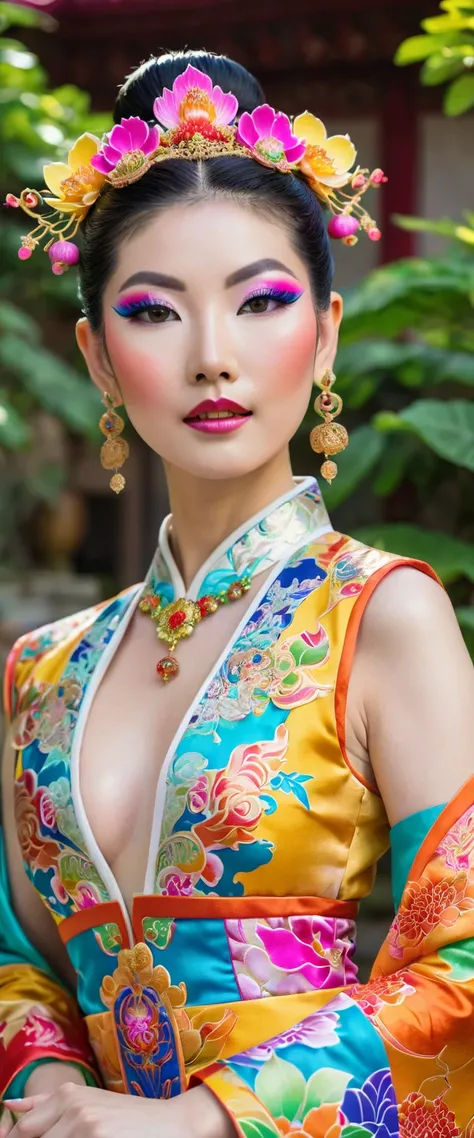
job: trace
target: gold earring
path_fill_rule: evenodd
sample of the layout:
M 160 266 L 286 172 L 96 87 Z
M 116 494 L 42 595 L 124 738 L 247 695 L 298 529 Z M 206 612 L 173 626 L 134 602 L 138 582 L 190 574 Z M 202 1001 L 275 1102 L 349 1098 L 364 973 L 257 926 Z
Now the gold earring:
M 109 484 L 111 489 L 117 494 L 121 492 L 126 485 L 124 475 L 117 473 L 119 469 L 129 457 L 129 445 L 124 439 L 120 438 L 125 426 L 124 420 L 114 411 L 114 401 L 111 395 L 105 391 L 103 401 L 107 409 L 100 419 L 99 426 L 101 431 L 106 437 L 106 441 L 101 448 L 101 465 L 106 470 L 115 470 Z
M 319 454 L 324 454 L 326 460 L 322 465 L 320 473 L 330 485 L 339 471 L 336 463 L 329 460 L 328 456 L 337 454 L 342 451 L 348 446 L 349 440 L 348 433 L 344 425 L 332 422 L 341 412 L 343 405 L 342 398 L 331 390 L 336 380 L 336 375 L 328 368 L 321 379 L 316 382 L 322 393 L 315 398 L 314 408 L 320 416 L 324 419 L 324 423 L 317 426 L 311 431 L 310 444 L 313 450 Z

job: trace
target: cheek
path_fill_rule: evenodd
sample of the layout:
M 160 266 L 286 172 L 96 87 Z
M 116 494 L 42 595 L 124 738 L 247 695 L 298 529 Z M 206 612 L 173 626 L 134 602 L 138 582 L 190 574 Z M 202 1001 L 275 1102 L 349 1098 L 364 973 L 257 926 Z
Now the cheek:
M 163 394 L 171 389 L 169 367 L 163 352 L 157 350 L 156 339 L 152 333 L 148 336 L 140 336 L 140 343 L 133 341 L 133 336 L 121 334 L 122 330 L 114 325 L 106 327 L 106 342 L 113 369 L 118 381 L 124 402 L 128 409 L 138 406 L 159 404 L 163 406 Z
M 306 389 L 309 381 L 313 376 L 317 331 L 315 317 L 311 309 L 305 316 L 301 316 L 286 328 L 275 326 L 262 339 L 260 345 L 255 344 L 255 351 L 252 370 L 254 374 L 264 377 L 271 386 L 273 394 L 283 397 L 290 390 L 293 394 L 300 385 Z

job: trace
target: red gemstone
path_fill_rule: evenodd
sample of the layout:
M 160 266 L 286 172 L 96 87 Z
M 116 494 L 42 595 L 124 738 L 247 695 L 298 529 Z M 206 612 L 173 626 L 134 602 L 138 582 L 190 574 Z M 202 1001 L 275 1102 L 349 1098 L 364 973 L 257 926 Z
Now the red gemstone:
M 170 629 L 174 630 L 180 627 L 184 623 L 186 619 L 186 613 L 182 610 L 178 610 L 170 616 L 168 622 Z
M 216 605 L 215 598 L 210 595 L 205 595 L 197 601 L 197 603 L 200 609 L 202 617 L 206 617 L 215 611 Z

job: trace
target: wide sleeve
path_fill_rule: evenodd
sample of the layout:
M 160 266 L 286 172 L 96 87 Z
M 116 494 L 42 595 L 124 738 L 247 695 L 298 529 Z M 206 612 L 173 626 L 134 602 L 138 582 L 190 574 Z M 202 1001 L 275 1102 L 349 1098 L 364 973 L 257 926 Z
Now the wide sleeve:
M 200 1072 L 199 1078 L 210 1087 L 234 1122 L 236 1133 L 252 1138 L 291 1134 L 291 1138 L 420 1138 L 430 1135 L 446 1138 L 474 1137 L 474 777 L 446 807 L 413 816 L 413 827 L 423 830 L 423 814 L 428 825 L 408 874 L 392 926 L 373 967 L 370 982 L 327 993 L 314 993 L 321 1000 L 316 1012 L 298 1021 L 297 1008 L 302 995 L 294 998 L 295 1017 L 292 1029 L 270 1039 L 264 1039 L 265 1000 L 261 1001 L 262 1036 L 250 1048 Z M 400 873 L 405 879 L 409 818 L 402 839 L 393 842 L 395 889 L 399 889 Z
M 0 824 L 0 1100 L 5 1097 L 22 1097 L 27 1079 L 36 1065 L 49 1061 L 63 1061 L 80 1066 L 88 1085 L 97 1086 L 94 1063 L 85 1026 L 74 997 L 54 975 L 52 971 L 28 939 L 13 910 L 9 886 L 3 830 Z M 9 659 L 5 675 L 5 712 L 10 719 L 15 697 L 13 671 L 16 653 L 14 649 Z

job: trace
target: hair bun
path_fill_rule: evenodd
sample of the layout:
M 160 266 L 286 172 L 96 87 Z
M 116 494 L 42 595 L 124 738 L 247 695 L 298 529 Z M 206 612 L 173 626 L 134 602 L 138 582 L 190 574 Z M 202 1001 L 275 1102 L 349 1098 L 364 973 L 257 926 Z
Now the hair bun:
M 118 94 L 114 110 L 114 122 L 119 122 L 124 117 L 137 116 L 148 122 L 153 122 L 153 105 L 156 98 L 162 95 L 164 88 L 171 89 L 175 80 L 186 68 L 189 64 L 201 70 L 226 92 L 232 92 L 238 100 L 240 113 L 246 111 L 251 112 L 265 100 L 264 93 L 257 80 L 241 65 L 223 55 L 217 55 L 203 51 L 177 51 L 150 58 L 129 75 Z

